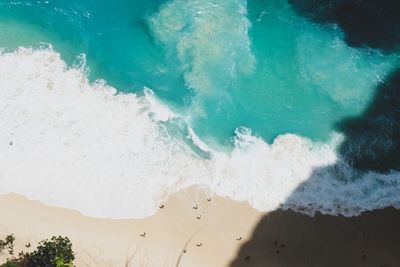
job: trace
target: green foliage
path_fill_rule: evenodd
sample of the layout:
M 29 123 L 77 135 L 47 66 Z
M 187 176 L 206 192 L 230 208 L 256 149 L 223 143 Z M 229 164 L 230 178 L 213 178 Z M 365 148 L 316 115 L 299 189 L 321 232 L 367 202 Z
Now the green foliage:
M 4 264 L 0 266 L 1 267 L 74 267 L 73 263 L 72 263 L 75 257 L 72 248 L 72 244 L 68 238 L 59 236 L 54 236 L 49 240 L 47 239 L 40 242 L 39 245 L 35 251 L 28 253 L 20 252 L 18 258 L 14 258 L 10 259 Z M 4 248 L 3 249 L 14 242 L 14 237 L 7 239 L 2 243 Z M 6 242 L 10 239 L 9 243 Z M 1 246 L 0 249 L 1 252 Z
M 4 264 L 0 265 L 0 267 L 21 267 L 23 266 L 19 263 L 13 260 L 9 260 Z
M 56 257 L 55 263 L 57 267 L 74 267 L 73 263 L 65 263 L 63 258 L 59 257 Z
M 59 236 L 57 237 L 53 236 L 50 240 L 45 240 L 40 242 L 38 248 L 34 251 L 25 255 L 27 262 L 26 267 L 59 267 L 64 266 L 71 263 L 74 259 L 74 254 L 72 250 L 72 244 L 68 238 Z M 57 260 L 60 265 L 57 264 Z

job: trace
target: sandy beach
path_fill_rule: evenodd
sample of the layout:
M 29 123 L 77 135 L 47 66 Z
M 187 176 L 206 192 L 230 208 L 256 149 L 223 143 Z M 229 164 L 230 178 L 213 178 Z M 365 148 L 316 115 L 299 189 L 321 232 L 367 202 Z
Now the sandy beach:
M 17 240 L 16 251 L 27 250 L 24 245 L 31 242 L 33 248 L 37 242 L 53 235 L 67 235 L 73 243 L 77 266 L 268 266 L 370 266 L 389 267 L 400 266 L 400 211 L 392 209 L 378 210 L 352 218 L 317 215 L 313 218 L 289 211 L 276 211 L 269 214 L 264 214 L 255 210 L 246 203 L 238 203 L 228 199 L 210 195 L 207 191 L 197 188 L 190 188 L 172 195 L 156 214 L 147 218 L 135 220 L 122 220 L 100 219 L 85 217 L 75 211 L 47 206 L 37 201 L 29 200 L 24 197 L 13 194 L 0 197 L 0 235 L 14 234 Z M 9 255 L 3 254 L 2 261 Z
M 0 237 L 13 233 L 17 240 L 16 251 L 27 250 L 24 245 L 30 242 L 34 248 L 38 241 L 56 235 L 67 236 L 71 239 L 76 256 L 75 265 L 80 266 L 206 266 L 214 267 L 230 266 L 234 267 L 245 266 L 373 266 L 381 267 L 400 266 L 400 211 L 392 209 L 378 210 L 352 218 L 317 215 L 313 218 L 289 211 L 277 211 L 267 214 L 257 211 L 245 203 L 238 203 L 226 198 L 218 197 L 201 188 L 190 188 L 174 194 L 164 204 L 155 215 L 142 219 L 119 220 L 91 218 L 83 216 L 75 211 L 47 206 L 37 201 L 29 200 L 19 195 L 11 194 L 0 197 Z M 4 261 L 7 255 L 3 254 L 0 260 Z
M 55 235 L 67 236 L 71 239 L 76 256 L 75 265 L 80 266 L 228 266 L 234 259 L 240 247 L 251 235 L 252 229 L 263 215 L 246 204 L 234 202 L 226 198 L 222 198 L 210 195 L 204 189 L 192 188 L 172 195 L 160 210 L 154 215 L 147 218 L 135 220 L 123 220 L 101 219 L 85 217 L 75 211 L 47 206 L 37 201 L 33 201 L 14 194 L 0 196 L 0 237 L 11 233 L 15 234 L 17 243 L 16 252 L 25 249 L 24 244 L 31 243 L 33 247 L 39 240 Z

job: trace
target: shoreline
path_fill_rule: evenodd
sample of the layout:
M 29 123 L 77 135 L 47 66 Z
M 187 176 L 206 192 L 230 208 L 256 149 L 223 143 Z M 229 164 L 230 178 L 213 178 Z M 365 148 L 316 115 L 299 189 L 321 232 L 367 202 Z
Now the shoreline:
M 172 194 L 160 209 L 154 215 L 141 219 L 102 219 L 86 217 L 73 210 L 48 206 L 38 201 L 30 200 L 20 195 L 10 194 L 0 196 L 0 238 L 4 238 L 7 234 L 14 234 L 16 238 L 15 252 L 28 251 L 23 245 L 30 243 L 35 247 L 38 241 L 56 235 L 69 236 L 76 254 L 75 266 L 214 266 L 218 267 L 261 266 L 362 266 L 392 267 L 400 266 L 400 210 L 389 208 L 367 212 L 357 217 L 336 216 L 317 214 L 313 217 L 291 211 L 278 210 L 267 214 L 256 210 L 246 203 L 239 203 L 224 197 L 213 196 L 209 199 L 209 194 L 201 187 L 192 187 Z M 4 261 L 7 255 L 0 256 L 0 262 Z

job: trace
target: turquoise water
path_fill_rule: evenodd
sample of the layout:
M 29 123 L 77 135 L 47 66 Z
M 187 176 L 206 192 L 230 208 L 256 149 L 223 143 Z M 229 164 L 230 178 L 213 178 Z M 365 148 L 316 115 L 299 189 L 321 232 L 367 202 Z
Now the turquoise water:
M 150 1 L 128 0 L 103 1 L 87 0 L 29 0 L 12 1 L 0 0 L 0 179 L 0 194 L 13 192 L 54 205 L 77 209 L 85 215 L 118 218 L 139 218 L 154 213 L 170 193 L 191 186 L 202 185 L 219 195 L 250 203 L 253 207 L 265 211 L 289 208 L 309 214 L 319 212 L 337 215 L 357 215 L 363 211 L 391 206 L 400 208 L 400 176 L 398 172 L 399 122 L 398 84 L 400 80 L 399 53 L 348 46 L 348 34 L 355 30 L 333 24 L 313 23 L 297 13 L 305 7 L 301 6 L 296 10 L 285 0 L 156 0 Z
M 107 1 L 82 0 L 56 1 L 2 1 L 0 3 L 0 47 L 11 50 L 19 46 L 39 46 L 50 43 L 70 65 L 76 63 L 80 54 L 85 54 L 91 80 L 102 78 L 122 92 L 135 92 L 141 94 L 145 86 L 150 88 L 175 111 L 182 115 L 200 138 L 213 147 L 230 146 L 235 129 L 241 126 L 251 128 L 254 134 L 269 142 L 281 134 L 292 133 L 320 141 L 326 141 L 335 129 L 335 125 L 345 118 L 361 114 L 370 102 L 377 84 L 397 66 L 397 56 L 382 55 L 379 51 L 349 47 L 343 41 L 343 34 L 335 25 L 325 26 L 314 24 L 296 15 L 287 2 L 282 0 L 261 1 L 228 0 L 198 1 L 172 0 L 133 1 L 117 0 L 111 4 Z

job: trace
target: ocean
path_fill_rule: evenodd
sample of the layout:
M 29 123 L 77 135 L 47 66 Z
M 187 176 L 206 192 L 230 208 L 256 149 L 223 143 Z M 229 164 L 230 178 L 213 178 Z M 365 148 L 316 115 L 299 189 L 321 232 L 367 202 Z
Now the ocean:
M 390 45 L 390 36 L 379 37 L 382 42 L 373 42 L 373 38 L 352 40 L 355 29 L 349 30 L 345 20 L 336 21 L 330 4 L 325 9 L 313 9 L 312 1 L 258 0 L 153 0 L 149 1 L 127 0 L 104 1 L 82 0 L 0 1 L 0 194 L 14 192 L 53 205 L 76 209 L 88 216 L 118 218 L 140 218 L 153 214 L 161 203 L 173 192 L 194 185 L 205 187 L 219 195 L 246 202 L 260 210 L 291 209 L 312 215 L 317 211 L 326 214 L 351 216 L 369 210 L 392 206 L 400 209 L 400 170 L 397 104 L 398 72 L 400 57 L 396 46 Z

